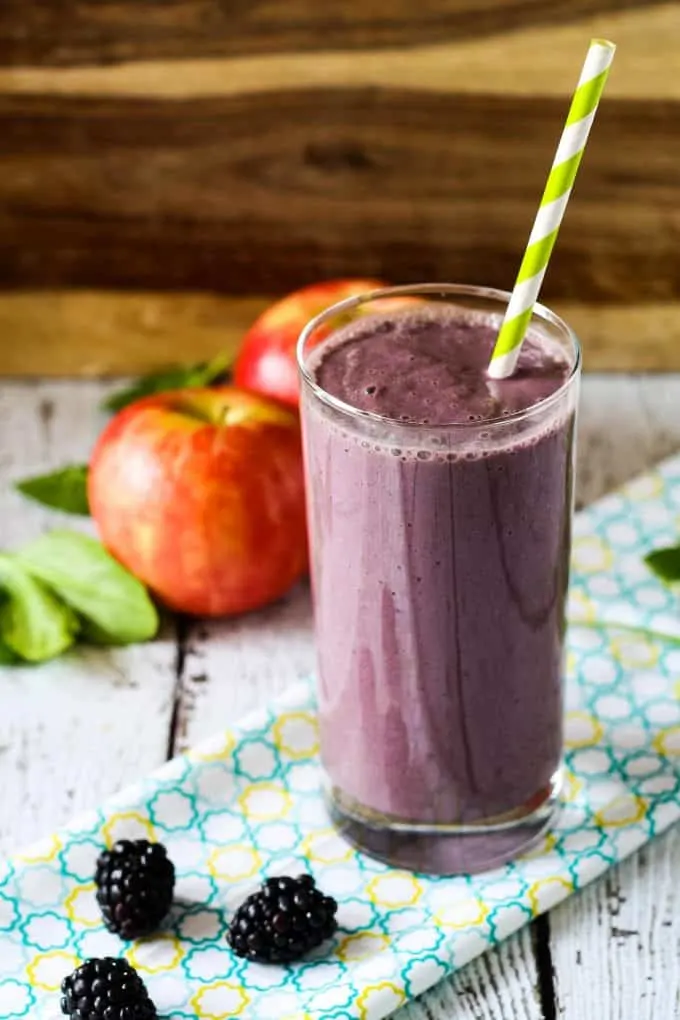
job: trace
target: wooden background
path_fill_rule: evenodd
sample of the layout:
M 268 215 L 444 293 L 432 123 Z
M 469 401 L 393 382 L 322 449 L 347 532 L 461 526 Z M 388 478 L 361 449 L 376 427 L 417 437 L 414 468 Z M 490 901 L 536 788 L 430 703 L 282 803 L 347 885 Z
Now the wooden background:
M 372 274 L 397 282 L 431 279 L 511 286 L 588 39 L 605 34 L 620 48 L 545 285 L 543 296 L 581 332 L 590 369 L 680 369 L 680 5 L 627 0 L 141 0 L 3 0 L 0 9 L 0 373 L 45 375 L 124 372 L 205 356 L 234 341 L 271 296 L 323 277 Z

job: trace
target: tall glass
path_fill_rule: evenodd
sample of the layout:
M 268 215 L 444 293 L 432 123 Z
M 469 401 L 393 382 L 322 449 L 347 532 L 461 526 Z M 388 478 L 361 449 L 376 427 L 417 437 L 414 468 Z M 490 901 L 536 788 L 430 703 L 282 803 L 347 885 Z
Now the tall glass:
M 359 849 L 396 865 L 437 874 L 480 871 L 507 861 L 537 841 L 551 820 L 559 793 L 563 719 L 563 657 L 572 511 L 575 422 L 580 372 L 580 346 L 569 327 L 545 307 L 537 305 L 529 329 L 562 346 L 571 369 L 561 388 L 531 408 L 490 420 L 440 426 L 415 425 L 356 409 L 320 388 L 313 368 L 336 328 L 363 314 L 369 335 L 371 314 L 415 302 L 437 303 L 501 319 L 510 295 L 490 289 L 435 284 L 385 289 L 338 303 L 307 324 L 298 346 L 317 646 L 321 751 L 329 810 L 335 824 Z

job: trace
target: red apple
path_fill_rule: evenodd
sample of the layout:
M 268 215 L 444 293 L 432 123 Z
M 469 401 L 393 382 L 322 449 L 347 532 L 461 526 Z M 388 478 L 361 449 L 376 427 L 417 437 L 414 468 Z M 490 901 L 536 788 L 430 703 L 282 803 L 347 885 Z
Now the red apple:
M 272 305 L 256 320 L 243 339 L 233 371 L 234 382 L 240 387 L 267 395 L 297 408 L 298 402 L 298 380 L 296 360 L 296 346 L 300 333 L 309 320 L 338 301 L 385 286 L 381 281 L 370 279 L 345 279 L 328 281 L 311 285 L 296 291 Z
M 263 397 L 225 386 L 216 388 L 178 390 L 151 396 L 132 404 L 112 419 L 98 440 L 90 464 L 88 490 L 90 508 L 106 548 L 172 609 L 191 614 L 217 616 L 252 610 L 281 597 L 306 570 L 307 554 L 300 430 L 296 413 Z

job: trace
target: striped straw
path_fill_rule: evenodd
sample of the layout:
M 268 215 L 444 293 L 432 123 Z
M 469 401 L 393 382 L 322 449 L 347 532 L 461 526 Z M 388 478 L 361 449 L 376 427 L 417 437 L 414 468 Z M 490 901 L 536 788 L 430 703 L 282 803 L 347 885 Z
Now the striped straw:
M 615 45 L 607 40 L 592 39 L 569 112 L 515 284 L 496 342 L 488 370 L 489 377 L 499 379 L 506 378 L 514 372 L 521 347 L 566 207 L 615 52 Z

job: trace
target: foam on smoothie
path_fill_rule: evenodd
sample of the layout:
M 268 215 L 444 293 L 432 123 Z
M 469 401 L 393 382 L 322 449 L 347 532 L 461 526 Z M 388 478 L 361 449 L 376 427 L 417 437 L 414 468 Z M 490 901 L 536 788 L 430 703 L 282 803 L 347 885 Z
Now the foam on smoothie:
M 555 340 L 530 332 L 523 345 L 516 373 L 507 380 L 491 380 L 486 371 L 499 328 L 497 319 L 450 308 L 431 305 L 388 316 L 373 314 L 353 322 L 336 332 L 317 354 L 315 378 L 323 389 L 353 407 L 406 423 L 439 425 L 496 419 L 532 407 L 560 388 L 570 372 L 565 353 Z

